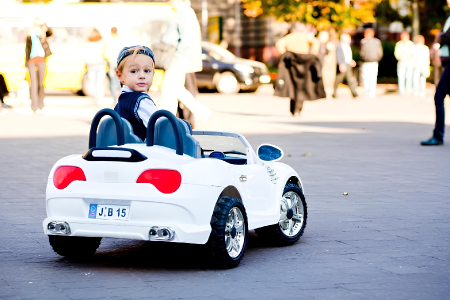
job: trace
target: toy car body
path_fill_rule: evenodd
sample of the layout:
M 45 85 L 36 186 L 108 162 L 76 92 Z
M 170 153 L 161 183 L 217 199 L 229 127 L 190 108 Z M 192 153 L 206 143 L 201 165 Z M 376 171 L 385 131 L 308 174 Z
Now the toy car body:
M 157 111 L 149 121 L 146 143 L 137 143 L 139 138 L 133 136 L 128 123 L 110 111 L 103 111 L 94 118 L 90 138 L 90 150 L 83 155 L 70 155 L 58 161 L 51 170 L 48 179 L 46 195 L 47 218 L 43 222 L 43 227 L 55 251 L 63 255 L 78 255 L 65 248 L 74 246 L 68 239 L 73 237 L 98 238 L 102 237 L 198 244 L 210 244 L 212 235 L 224 243 L 226 250 L 213 250 L 212 256 L 216 258 L 224 253 L 230 257 L 218 258 L 219 263 L 229 266 L 237 266 L 245 250 L 248 230 L 257 229 L 258 234 L 277 235 L 278 240 L 291 243 L 299 239 L 305 227 L 307 214 L 301 178 L 290 166 L 276 161 L 282 157 L 282 150 L 272 145 L 260 145 L 257 155 L 245 137 L 237 133 L 210 131 L 192 131 L 186 124 L 165 111 Z M 104 113 L 114 117 L 103 121 L 96 136 L 97 125 Z M 92 247 L 85 250 L 92 254 L 99 245 L 100 239 Z M 291 187 L 287 197 L 286 187 Z M 226 210 L 220 216 L 221 207 Z M 101 142 L 111 145 L 102 147 Z M 84 253 L 80 247 L 78 254 Z M 119 135 L 124 132 L 125 138 Z

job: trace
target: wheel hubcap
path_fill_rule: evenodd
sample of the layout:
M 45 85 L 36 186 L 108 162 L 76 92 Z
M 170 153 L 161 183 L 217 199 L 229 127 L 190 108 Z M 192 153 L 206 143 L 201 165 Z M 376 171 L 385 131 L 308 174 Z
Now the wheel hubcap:
M 238 87 L 238 83 L 237 79 L 234 76 L 227 74 L 224 75 L 223 74 L 218 83 L 220 90 L 225 93 L 235 93 Z
M 297 235 L 300 231 L 303 225 L 304 219 L 304 212 L 303 203 L 299 195 L 296 192 L 290 191 L 284 194 L 281 199 L 280 216 L 279 225 L 284 234 L 291 237 Z
M 228 253 L 232 258 L 236 258 L 242 251 L 244 245 L 245 237 L 245 224 L 243 215 L 239 208 L 233 207 L 230 211 L 227 218 L 225 233 L 225 242 Z
M 236 227 L 233 226 L 232 230 L 231 228 L 230 236 L 231 234 L 232 239 L 235 239 L 237 232 Z
M 292 218 L 294 214 L 293 210 L 292 209 L 288 209 L 286 214 L 288 219 L 292 219 Z

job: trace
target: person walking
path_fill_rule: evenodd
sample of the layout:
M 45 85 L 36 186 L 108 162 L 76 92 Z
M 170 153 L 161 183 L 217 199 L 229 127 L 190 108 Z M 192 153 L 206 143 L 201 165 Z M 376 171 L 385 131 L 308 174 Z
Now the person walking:
M 297 22 L 293 24 L 291 28 L 291 32 L 276 42 L 276 47 L 279 53 L 283 54 L 288 51 L 298 54 L 311 54 L 318 55 L 320 46 L 319 40 L 315 38 L 312 34 L 307 31 L 305 24 Z
M 276 42 L 276 48 L 281 55 L 278 67 L 278 77 L 277 82 L 278 88 L 275 89 L 275 95 L 282 97 L 290 96 L 290 111 L 292 115 L 298 114 L 302 111 L 304 100 L 310 100 L 311 96 L 299 96 L 300 92 L 305 90 L 305 83 L 311 75 L 306 72 L 301 76 L 305 76 L 304 81 L 301 83 L 294 84 L 298 76 L 295 76 L 296 72 L 289 77 L 288 74 L 290 63 L 286 66 L 285 61 L 287 58 L 289 61 L 296 60 L 294 53 L 295 54 L 302 58 L 296 62 L 296 65 L 309 64 L 313 63 L 313 58 L 309 56 L 316 56 L 319 54 L 320 44 L 319 40 L 314 37 L 314 35 L 309 32 L 304 23 L 293 23 L 289 33 Z M 283 83 L 288 81 L 293 83 L 288 86 L 295 87 L 296 92 L 292 90 L 289 94 L 283 91 L 287 85 Z M 285 80 L 280 78 L 286 76 Z M 322 70 L 318 70 L 319 75 Z M 315 94 L 313 98 L 317 99 Z M 322 85 L 323 90 L 323 82 Z
M 195 127 L 195 120 L 194 115 L 182 102 L 178 101 L 177 115 L 176 116 L 189 122 L 193 130 Z M 199 92 L 198 93 L 198 88 L 197 81 L 195 73 L 187 73 L 185 79 L 185 88 L 192 94 L 194 98 L 196 98 Z
M 111 95 L 115 104 L 121 92 L 120 83 L 116 75 L 117 68 L 117 64 L 116 60 L 118 53 L 122 50 L 123 46 L 123 42 L 117 32 L 117 27 L 111 27 L 111 36 L 106 41 L 105 45 L 106 49 L 105 51 L 105 55 L 108 62 L 108 73 L 110 81 L 110 87 Z
M 35 112 L 44 108 L 44 100 L 45 94 L 43 82 L 46 70 L 46 58 L 50 56 L 52 53 L 46 39 L 52 35 L 52 30 L 46 26 L 45 22 L 39 18 L 33 20 L 33 26 L 29 29 L 29 33 L 26 39 L 26 46 L 25 50 L 26 54 L 26 67 L 28 68 L 31 84 L 30 89 L 31 105 L 31 109 Z
M 4 101 L 4 97 L 8 95 L 9 93 L 6 83 L 6 81 L 3 75 L 3 74 L 0 73 L 0 99 L 1 107 L 4 108 L 11 108 L 11 106 L 7 105 Z
M 362 67 L 362 75 L 364 87 L 369 98 L 375 98 L 376 96 L 377 79 L 378 71 L 378 62 L 382 59 L 383 55 L 383 51 L 380 39 L 375 38 L 375 31 L 371 28 L 367 28 L 364 33 L 364 39 L 361 40 L 361 50 L 360 54 L 363 62 Z
M 421 35 L 417 35 L 415 38 L 415 45 L 413 51 L 414 59 L 413 92 L 413 96 L 419 96 L 422 98 L 425 98 L 426 80 L 430 75 L 430 53 L 429 49 L 425 44 L 425 38 Z
M 201 120 L 206 121 L 212 112 L 206 107 L 199 103 L 189 91 L 185 87 L 185 82 L 186 74 L 201 71 L 202 69 L 202 62 L 201 55 L 202 51 L 201 44 L 201 34 L 200 27 L 195 12 L 190 6 L 190 1 L 178 0 L 168 0 L 175 11 L 175 14 L 161 40 L 163 44 L 173 45 L 176 49 L 175 54 L 168 68 L 165 72 L 162 89 L 162 102 L 163 108 L 175 114 L 177 113 L 178 99 Z
M 430 60 L 431 64 L 433 67 L 433 80 L 436 87 L 440 79 L 442 71 L 442 66 L 440 56 L 440 44 L 435 40 L 430 50 Z M 436 36 L 437 40 L 438 36 Z
M 336 51 L 334 43 L 330 41 L 330 36 L 328 31 L 320 31 L 318 37 L 320 44 L 318 56 L 322 66 L 322 78 L 324 87 L 327 97 L 331 97 L 333 93 L 333 89 L 336 76 Z
M 421 142 L 421 145 L 426 146 L 432 146 L 443 145 L 444 143 L 445 118 L 444 101 L 446 95 L 450 94 L 450 90 L 448 87 L 450 84 L 450 53 L 449 49 L 450 45 L 450 17 L 448 17 L 445 23 L 443 28 L 443 32 L 439 34 L 438 38 L 438 42 L 441 46 L 440 51 L 441 62 L 444 69 L 443 73 L 436 88 L 435 96 L 434 97 L 436 109 L 436 117 L 435 126 L 432 137 L 430 139 Z M 447 4 L 450 8 L 450 0 L 447 0 Z
M 346 33 L 342 33 L 340 39 L 340 41 L 337 47 L 336 51 L 336 55 L 339 73 L 336 76 L 334 87 L 333 98 L 337 98 L 337 89 L 339 84 L 344 82 L 344 78 L 349 87 L 354 98 L 358 96 L 356 89 L 356 80 L 353 75 L 353 71 L 352 68 L 356 67 L 356 63 L 352 57 L 352 51 L 350 46 L 351 42 L 351 36 Z
M 414 68 L 414 54 L 413 56 L 414 43 L 410 40 L 410 36 L 408 32 L 404 31 L 400 35 L 401 41 L 397 42 L 395 47 L 394 54 L 398 62 L 397 66 L 398 84 L 398 88 L 400 95 L 406 95 L 411 93 L 413 76 Z
M 104 96 L 104 88 L 106 72 L 105 47 L 105 44 L 101 34 L 95 27 L 91 33 L 87 40 L 83 46 L 83 53 L 84 61 L 87 67 L 88 90 L 89 96 L 95 99 L 97 105 L 100 105 L 102 100 Z

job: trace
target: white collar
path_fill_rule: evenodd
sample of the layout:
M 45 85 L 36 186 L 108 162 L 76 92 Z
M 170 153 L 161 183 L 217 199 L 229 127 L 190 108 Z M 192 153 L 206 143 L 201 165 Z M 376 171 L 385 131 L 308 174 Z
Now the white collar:
M 127 86 L 125 85 L 123 85 L 121 91 L 121 93 L 123 93 L 136 92 L 134 91 Z M 140 92 L 147 95 L 148 95 L 148 94 L 144 92 Z
M 129 86 L 124 85 L 123 84 L 121 91 L 122 93 L 135 92 L 128 87 Z

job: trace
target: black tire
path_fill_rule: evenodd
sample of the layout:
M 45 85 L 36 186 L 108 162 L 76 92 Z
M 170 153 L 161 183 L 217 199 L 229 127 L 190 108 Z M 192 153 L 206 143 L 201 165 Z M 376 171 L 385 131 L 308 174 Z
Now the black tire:
M 297 185 L 291 183 L 287 183 L 283 191 L 283 196 L 288 192 L 293 192 L 297 194 L 301 200 L 303 207 L 303 222 L 301 228 L 299 232 L 293 236 L 289 236 L 285 234 L 281 228 L 279 223 L 264 227 L 256 229 L 255 232 L 262 238 L 270 242 L 273 242 L 278 245 L 291 245 L 299 240 L 303 234 L 306 226 L 307 220 L 307 206 L 303 192 Z
M 102 238 L 92 237 L 81 237 L 61 236 L 49 235 L 49 240 L 50 244 L 55 252 L 60 255 L 72 258 L 84 258 L 93 255 L 96 251 L 100 244 Z
M 207 244 L 207 250 L 214 266 L 225 268 L 232 268 L 238 265 L 243 257 L 247 245 L 248 237 L 248 226 L 247 217 L 244 205 L 240 199 L 232 197 L 220 197 L 215 206 L 211 220 L 211 232 L 209 240 Z M 233 208 L 237 208 L 242 214 L 244 223 L 243 234 L 243 244 L 240 253 L 235 257 L 230 256 L 226 243 L 226 236 L 230 237 L 231 233 L 226 233 L 228 216 L 230 212 Z M 238 237 L 235 232 L 236 240 Z M 242 238 L 242 234 L 238 236 Z

